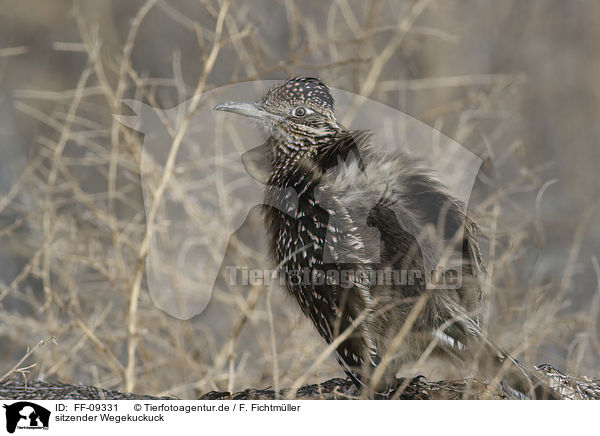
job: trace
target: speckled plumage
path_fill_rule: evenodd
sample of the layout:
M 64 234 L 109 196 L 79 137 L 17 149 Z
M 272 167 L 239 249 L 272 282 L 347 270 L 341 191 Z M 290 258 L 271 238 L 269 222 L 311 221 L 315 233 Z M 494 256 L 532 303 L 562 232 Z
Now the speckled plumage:
M 483 270 L 477 239 L 477 226 L 465 216 L 463 205 L 446 192 L 445 188 L 416 161 L 403 153 L 382 153 L 373 146 L 369 132 L 347 131 L 335 119 L 333 98 L 327 86 L 316 78 L 298 77 L 286 81 L 268 91 L 260 104 L 244 109 L 246 115 L 261 119 L 268 137 L 264 147 L 272 170 L 266 183 L 264 215 L 274 257 L 287 281 L 288 290 L 325 340 L 330 344 L 345 332 L 351 334 L 337 346 L 337 358 L 347 373 L 357 384 L 380 390 L 393 384 L 396 372 L 404 363 L 417 360 L 425 352 L 447 356 L 455 362 L 463 362 L 477 349 L 485 348 L 497 367 L 509 356 L 482 338 L 478 324 L 481 296 L 478 276 Z M 431 288 L 422 280 L 393 283 L 373 279 L 377 273 L 392 270 L 422 273 L 423 277 L 449 258 L 462 277 L 460 286 Z M 404 328 L 415 306 L 421 307 L 409 328 Z M 232 103 L 225 103 L 221 110 L 243 113 Z M 333 274 L 332 280 L 317 280 L 320 271 Z M 344 283 L 344 271 L 353 271 L 353 276 Z

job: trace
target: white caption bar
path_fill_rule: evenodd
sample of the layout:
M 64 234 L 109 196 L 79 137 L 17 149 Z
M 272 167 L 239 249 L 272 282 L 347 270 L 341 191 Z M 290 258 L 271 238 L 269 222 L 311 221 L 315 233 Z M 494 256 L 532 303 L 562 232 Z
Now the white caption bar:
M 600 411 L 600 402 L 577 402 L 457 401 L 235 401 L 160 401 L 142 400 L 96 401 L 2 400 L 3 412 L 0 416 L 0 434 L 31 435 L 114 435 L 139 433 L 145 435 L 213 434 L 218 431 L 222 434 L 300 435 L 337 434 L 434 434 L 441 431 L 444 435 L 487 434 L 512 434 L 516 429 L 518 434 L 543 434 L 587 434 L 593 419 Z

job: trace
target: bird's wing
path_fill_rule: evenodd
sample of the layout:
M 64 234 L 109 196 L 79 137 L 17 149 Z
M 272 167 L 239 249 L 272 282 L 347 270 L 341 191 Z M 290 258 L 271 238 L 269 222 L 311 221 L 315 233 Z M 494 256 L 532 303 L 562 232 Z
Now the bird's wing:
M 432 293 L 434 301 L 429 316 L 419 317 L 421 331 L 434 330 L 449 319 L 457 319 L 443 332 L 444 346 L 463 347 L 478 328 L 477 318 L 481 293 L 479 283 L 470 283 L 482 266 L 479 250 L 475 224 L 466 218 L 462 204 L 447 193 L 439 182 L 424 171 L 408 156 L 398 153 L 390 156 L 371 152 L 368 144 L 360 142 L 370 139 L 365 135 L 355 135 L 361 139 L 356 147 L 359 151 L 364 150 L 360 160 L 347 158 L 343 164 L 328 170 L 328 191 L 335 192 L 343 208 L 361 230 L 362 254 L 366 262 L 412 274 L 420 274 L 426 281 L 416 281 L 391 288 L 388 295 L 396 301 L 421 295 L 440 262 L 444 261 L 452 267 L 458 265 L 460 277 L 465 276 L 464 286 Z M 401 324 L 401 320 L 390 320 Z

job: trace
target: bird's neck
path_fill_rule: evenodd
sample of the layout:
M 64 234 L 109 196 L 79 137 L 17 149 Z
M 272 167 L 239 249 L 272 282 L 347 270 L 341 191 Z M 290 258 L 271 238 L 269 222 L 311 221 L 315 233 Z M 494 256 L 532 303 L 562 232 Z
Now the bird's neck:
M 296 188 L 299 180 L 303 186 L 307 183 L 318 184 L 323 173 L 336 166 L 342 161 L 346 162 L 351 158 L 357 161 L 360 169 L 364 171 L 363 155 L 369 153 L 368 141 L 371 135 L 369 131 L 362 130 L 356 131 L 339 130 L 335 135 L 324 137 L 322 141 L 314 141 L 301 145 L 284 141 L 272 136 L 268 138 L 267 145 L 272 171 L 268 184 L 281 188 L 291 187 Z
M 303 159 L 313 159 L 316 155 L 318 145 L 308 144 L 300 146 L 288 142 L 278 141 L 274 141 L 275 145 L 271 150 L 271 155 L 270 157 L 273 168 L 277 169 L 282 168 L 293 170 Z
M 317 171 L 319 167 L 318 162 L 319 156 L 318 151 L 322 144 L 316 143 L 299 144 L 282 141 L 275 138 L 270 138 L 270 159 L 273 170 L 269 179 L 268 185 L 282 188 L 291 187 L 295 187 L 299 180 L 305 183 L 314 177 L 318 177 Z

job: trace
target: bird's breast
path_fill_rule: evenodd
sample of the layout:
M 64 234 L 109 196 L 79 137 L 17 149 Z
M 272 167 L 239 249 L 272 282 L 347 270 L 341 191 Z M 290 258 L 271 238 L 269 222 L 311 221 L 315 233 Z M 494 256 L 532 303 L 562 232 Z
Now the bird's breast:
M 287 188 L 272 188 L 268 189 L 265 202 L 266 206 L 266 224 L 272 239 L 272 248 L 278 263 L 286 270 L 292 270 L 305 267 L 311 268 L 322 263 L 322 250 L 329 219 L 328 213 L 318 205 L 314 197 L 314 189 L 302 185 L 299 190 Z

